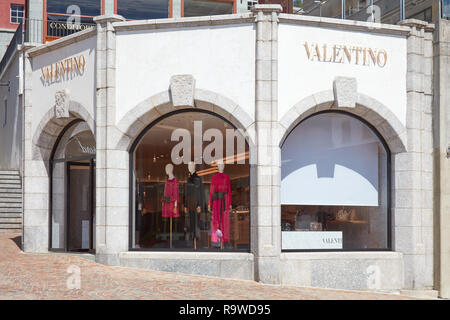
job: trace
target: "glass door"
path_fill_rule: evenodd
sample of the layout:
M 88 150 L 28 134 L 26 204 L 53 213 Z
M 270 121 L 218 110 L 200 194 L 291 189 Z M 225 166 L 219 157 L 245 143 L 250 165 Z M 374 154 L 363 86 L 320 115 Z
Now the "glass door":
M 85 161 L 81 162 L 68 162 L 67 165 L 67 222 L 67 247 L 68 251 L 92 251 L 94 247 L 93 244 L 93 226 L 94 222 L 93 218 L 94 188 L 93 184 L 94 168 L 93 161 Z

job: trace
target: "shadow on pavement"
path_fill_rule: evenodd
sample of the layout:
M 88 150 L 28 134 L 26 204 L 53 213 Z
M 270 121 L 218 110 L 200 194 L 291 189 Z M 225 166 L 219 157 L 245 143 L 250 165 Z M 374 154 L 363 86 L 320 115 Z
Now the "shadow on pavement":
M 9 239 L 12 240 L 20 250 L 22 250 L 22 246 L 21 248 L 22 242 L 22 236 L 16 236 Z

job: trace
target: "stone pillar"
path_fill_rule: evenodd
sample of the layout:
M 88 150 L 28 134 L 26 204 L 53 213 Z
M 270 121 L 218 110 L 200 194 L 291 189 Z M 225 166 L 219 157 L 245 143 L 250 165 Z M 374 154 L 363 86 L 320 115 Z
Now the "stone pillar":
M 115 118 L 116 110 L 115 94 L 116 86 L 115 73 L 116 75 L 115 56 L 116 43 L 113 22 L 124 21 L 123 17 L 116 15 L 108 15 L 93 18 L 97 25 L 97 67 L 96 134 L 97 151 L 96 158 L 96 260 L 101 263 L 112 265 L 119 265 L 119 253 L 128 250 L 128 231 L 129 203 L 128 152 L 115 150 L 115 137 L 119 136 Z
M 256 18 L 256 71 L 255 118 L 256 140 L 256 159 L 253 154 L 252 177 L 252 206 L 253 217 L 251 225 L 252 251 L 255 257 L 255 279 L 264 283 L 275 284 L 280 283 L 281 224 L 280 209 L 280 195 L 281 151 L 277 141 L 274 137 L 278 127 L 277 94 L 278 40 L 278 15 L 282 9 L 280 5 L 256 5 L 253 10 Z
M 249 11 L 248 8 L 248 1 L 243 1 L 237 0 L 236 3 L 236 13 L 245 13 Z
M 28 26 L 29 30 L 28 31 L 27 38 L 24 40 L 27 42 L 38 43 L 42 43 L 43 37 L 43 21 L 44 17 L 43 10 L 43 0 L 37 0 L 33 1 L 28 1 L 27 4 L 28 19 L 30 19 Z
M 433 197 L 432 112 L 432 37 L 433 25 L 417 20 L 404 20 L 399 25 L 409 26 L 411 31 L 407 41 L 407 111 L 406 118 L 407 140 L 407 152 L 400 154 L 393 155 L 393 174 L 392 181 L 394 189 L 393 198 L 394 236 L 394 250 L 403 253 L 404 261 L 404 289 L 429 290 L 433 288 Z
M 104 4 L 105 8 L 104 15 L 108 16 L 109 15 L 115 14 L 114 2 L 116 1 L 112 0 L 104 0 Z
M 32 66 L 31 59 L 26 52 L 23 64 L 24 72 L 23 134 L 22 140 L 23 152 L 23 250 L 26 252 L 48 252 L 49 226 L 49 198 L 48 192 L 49 188 L 48 165 L 48 159 L 42 159 L 42 156 L 38 149 L 33 147 L 32 102 Z M 48 149 L 53 148 L 49 144 Z
M 180 0 L 172 0 L 172 17 L 175 18 L 179 18 L 181 17 L 182 7 L 182 1 Z M 169 15 L 170 17 L 170 13 L 169 11 Z
M 436 30 L 434 48 L 434 100 L 433 111 L 434 117 L 433 121 L 434 133 L 434 156 L 435 172 L 434 176 L 435 222 L 435 285 L 439 292 L 439 297 L 450 299 L 450 190 L 450 98 L 449 90 L 450 84 L 450 21 L 446 20 L 439 20 Z

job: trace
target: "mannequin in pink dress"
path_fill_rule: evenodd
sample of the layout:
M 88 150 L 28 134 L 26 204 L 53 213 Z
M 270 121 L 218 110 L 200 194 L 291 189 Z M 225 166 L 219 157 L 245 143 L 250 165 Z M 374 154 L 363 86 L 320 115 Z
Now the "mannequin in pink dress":
M 220 242 L 220 247 L 223 248 L 223 243 L 229 241 L 229 223 L 230 217 L 229 215 L 232 208 L 231 187 L 229 176 L 224 173 L 224 164 L 220 162 L 217 164 L 219 172 L 213 176 L 212 176 L 210 189 L 208 209 L 210 212 L 212 206 L 211 236 L 211 242 Z
M 177 205 L 179 201 L 179 184 L 178 180 L 174 177 L 173 170 L 173 165 L 169 163 L 166 165 L 165 170 L 168 177 L 167 182 L 166 180 L 164 191 L 164 195 L 162 199 L 162 216 L 166 218 L 170 218 L 170 249 L 172 246 L 172 218 L 176 218 L 179 217 L 179 213 Z

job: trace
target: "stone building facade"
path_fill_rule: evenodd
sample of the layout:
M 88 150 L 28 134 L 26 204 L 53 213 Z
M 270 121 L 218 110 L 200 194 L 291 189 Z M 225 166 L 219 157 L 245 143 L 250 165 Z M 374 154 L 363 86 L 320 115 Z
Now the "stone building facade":
M 24 218 L 23 247 L 25 252 L 69 251 L 67 235 L 55 217 L 61 208 L 56 203 L 59 192 L 68 192 L 58 181 L 57 165 L 65 161 L 57 157 L 59 145 L 69 136 L 78 138 L 71 128 L 81 123 L 93 138 L 79 138 L 84 154 L 75 156 L 68 165 L 88 167 L 96 182 L 90 197 L 95 218 L 78 231 L 82 234 L 91 228 L 91 248 L 99 263 L 260 281 L 265 283 L 362 290 L 434 290 L 439 263 L 436 259 L 436 219 L 433 208 L 438 173 L 433 151 L 433 72 L 437 59 L 433 54 L 433 25 L 416 20 L 406 20 L 397 26 L 283 14 L 279 5 L 258 5 L 249 13 L 210 17 L 132 21 L 113 15 L 95 17 L 97 27 L 33 48 L 24 47 L 24 114 L 23 118 Z M 248 184 L 246 189 L 249 194 L 247 244 L 234 244 L 239 250 L 177 250 L 172 248 L 172 237 L 168 250 L 146 250 L 137 241 L 142 209 L 140 205 L 140 189 L 147 177 L 140 177 L 138 155 L 143 141 L 166 127 L 178 114 L 209 116 L 245 133 L 248 150 Z M 297 130 L 319 116 L 332 116 L 333 131 L 351 133 L 359 127 L 374 145 L 375 167 L 364 174 L 376 174 L 371 187 L 356 183 L 352 187 L 366 190 L 373 200 L 347 205 L 335 202 L 331 207 L 365 208 L 368 219 L 332 218 L 334 224 L 363 223 L 366 238 L 353 247 L 344 246 L 334 251 L 330 247 L 288 250 L 284 243 L 289 208 L 296 205 L 282 201 L 293 192 L 284 186 L 288 139 Z M 321 211 L 330 195 L 319 192 Z M 156 153 L 145 151 L 147 157 L 157 164 Z M 330 228 L 326 229 L 348 234 L 355 232 Z M 353 168 L 354 158 L 343 158 Z M 354 139 L 350 134 L 342 143 Z M 312 204 L 303 203 L 302 211 Z M 449 161 L 442 156 L 442 165 Z M 346 177 L 355 177 L 351 171 Z

